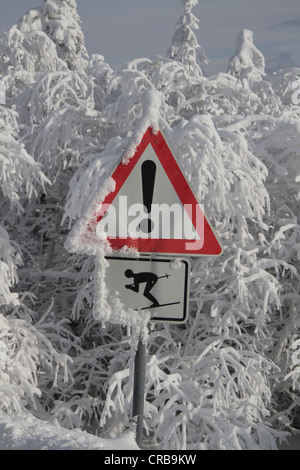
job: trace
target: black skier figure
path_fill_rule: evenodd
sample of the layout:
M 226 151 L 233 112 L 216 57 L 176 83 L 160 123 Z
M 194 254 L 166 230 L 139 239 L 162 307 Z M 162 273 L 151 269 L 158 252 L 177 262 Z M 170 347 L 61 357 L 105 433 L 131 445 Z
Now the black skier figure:
M 150 292 L 158 280 L 158 276 L 156 274 L 149 272 L 143 272 L 135 274 L 133 272 L 130 268 L 125 271 L 125 275 L 128 279 L 132 277 L 134 282 L 133 284 L 125 285 L 126 288 L 138 293 L 139 291 L 139 285 L 143 283 L 147 283 L 146 284 L 143 294 L 145 297 L 153 303 L 149 308 L 159 306 L 159 302 L 157 300 Z

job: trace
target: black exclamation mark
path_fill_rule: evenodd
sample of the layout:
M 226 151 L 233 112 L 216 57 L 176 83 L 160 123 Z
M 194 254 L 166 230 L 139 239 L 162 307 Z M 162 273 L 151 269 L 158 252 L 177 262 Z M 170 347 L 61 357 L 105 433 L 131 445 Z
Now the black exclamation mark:
M 156 164 L 151 160 L 145 160 L 141 166 L 142 178 L 143 203 L 149 215 L 151 212 L 151 209 L 153 197 L 154 188 L 156 172 Z M 150 215 L 149 218 L 141 221 L 140 225 L 140 229 L 145 233 L 150 233 L 153 229 L 153 225 Z

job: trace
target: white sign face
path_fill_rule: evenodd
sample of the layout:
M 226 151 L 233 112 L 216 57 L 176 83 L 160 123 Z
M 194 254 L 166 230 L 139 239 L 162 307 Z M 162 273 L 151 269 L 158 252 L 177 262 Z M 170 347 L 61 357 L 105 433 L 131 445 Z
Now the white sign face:
M 201 249 L 203 245 L 204 216 L 199 206 L 194 207 L 190 204 L 184 207 L 169 178 L 150 143 L 139 159 L 133 170 L 128 177 L 102 219 L 97 226 L 97 235 L 116 238 L 134 238 L 158 240 L 162 239 L 194 241 L 194 245 Z M 194 228 L 188 212 L 197 211 L 198 231 Z M 201 241 L 198 233 L 202 233 Z
M 190 262 L 185 259 L 178 260 L 163 258 L 152 259 L 142 258 L 128 258 L 106 257 L 109 265 L 106 269 L 105 280 L 108 292 L 108 303 L 109 301 L 109 296 L 115 296 L 118 292 L 118 296 L 124 307 L 139 311 L 142 315 L 143 311 L 149 311 L 152 313 L 151 320 L 175 323 L 183 323 L 187 320 L 188 314 L 189 290 Z
M 111 189 L 103 199 L 97 194 L 88 211 L 89 216 L 78 221 L 68 238 L 67 244 L 70 250 L 97 254 L 97 246 L 102 247 L 107 244 L 115 254 L 125 247 L 145 255 L 157 254 L 162 255 L 207 256 L 217 256 L 222 253 L 222 249 L 204 214 L 204 209 L 198 201 L 163 136 L 160 132 L 154 134 L 152 129 L 148 128 L 136 150 L 133 156 L 126 161 L 121 160 L 114 171 L 109 181 Z

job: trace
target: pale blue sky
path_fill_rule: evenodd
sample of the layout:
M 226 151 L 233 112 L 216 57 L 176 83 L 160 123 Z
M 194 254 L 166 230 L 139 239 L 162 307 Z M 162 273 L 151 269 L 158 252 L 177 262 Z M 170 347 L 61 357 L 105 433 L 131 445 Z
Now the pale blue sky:
M 229 59 L 234 52 L 236 37 L 243 28 L 254 30 L 254 43 L 265 56 L 267 68 L 275 67 L 279 62 L 300 66 L 300 0 L 199 0 L 199 5 L 192 10 L 200 20 L 200 28 L 197 33 L 198 41 L 203 47 L 210 61 L 208 65 L 203 67 L 205 75 L 210 75 L 219 71 L 226 71 Z M 151 57 L 157 55 L 165 55 L 170 45 L 176 22 L 183 11 L 181 0 L 77 0 L 78 10 L 82 20 L 82 25 L 89 53 L 97 52 L 104 55 L 106 61 L 113 67 L 128 60 L 138 57 Z M 28 9 L 41 5 L 43 0 L 0 0 L 0 31 L 6 30 L 20 18 Z

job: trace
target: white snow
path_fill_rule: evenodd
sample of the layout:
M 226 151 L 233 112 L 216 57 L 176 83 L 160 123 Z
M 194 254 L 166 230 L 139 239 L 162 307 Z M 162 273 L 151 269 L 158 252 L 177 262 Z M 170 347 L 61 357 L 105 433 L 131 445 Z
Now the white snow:
M 86 63 L 84 41 L 74 0 L 47 0 L 0 37 L 0 79 L 5 87 L 5 105 L 0 105 L 0 375 L 0 441 L 2 448 L 135 448 L 132 409 L 134 343 L 142 332 L 149 351 L 145 384 L 146 390 L 144 432 L 163 449 L 274 449 L 297 418 L 300 389 L 299 295 L 300 241 L 299 209 L 300 191 L 300 108 L 294 84 L 300 79 L 299 67 L 270 76 L 264 74 L 264 57 L 253 44 L 253 33 L 246 29 L 239 35 L 228 72 L 204 78 L 200 66 L 206 58 L 195 34 L 200 22 L 191 12 L 199 0 L 181 0 L 185 11 L 179 20 L 167 57 L 134 59 L 113 71 L 99 54 Z M 122 158 L 130 160 L 144 132 L 149 125 L 163 133 L 223 247 L 222 257 L 191 260 L 191 288 L 189 320 L 185 326 L 149 325 L 123 310 L 116 296 L 110 311 L 105 303 L 105 255 L 110 254 L 107 246 L 98 251 L 92 243 L 88 253 L 82 246 L 83 230 L 97 211 L 97 206 L 115 186 L 109 175 Z M 122 437 L 104 440 L 78 430 L 92 429 L 105 438 Z
M 262 76 L 264 76 L 265 64 L 265 60 L 263 54 L 253 45 L 253 32 L 247 29 L 243 29 L 237 38 L 235 55 L 229 60 L 228 72 L 242 80 L 244 84 L 246 83 L 245 78 L 252 82 L 261 80 Z
M 45 422 L 36 418 L 31 415 L 19 414 L 9 415 L 0 413 L 0 450 L 139 450 L 135 440 L 135 436 L 133 431 L 125 432 L 121 437 L 110 439 L 103 439 L 92 435 L 78 429 L 72 430 L 67 430 L 56 425 Z
M 92 450 L 109 451 L 113 450 L 122 451 L 141 451 L 135 440 L 135 434 L 132 430 L 124 433 L 119 437 L 108 439 L 99 438 L 79 429 L 71 430 L 67 430 L 59 426 L 36 418 L 29 414 L 17 414 L 9 415 L 0 413 L 0 450 Z M 290 436 L 285 442 L 278 443 L 278 450 L 300 450 L 300 435 Z

